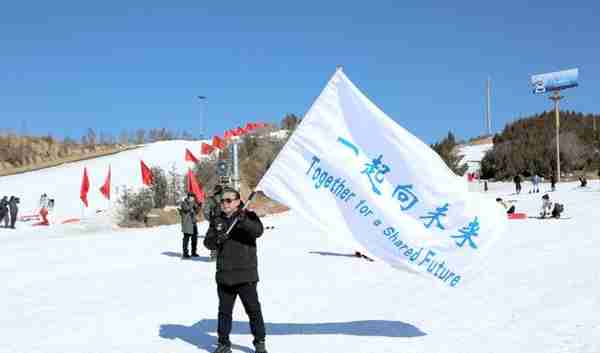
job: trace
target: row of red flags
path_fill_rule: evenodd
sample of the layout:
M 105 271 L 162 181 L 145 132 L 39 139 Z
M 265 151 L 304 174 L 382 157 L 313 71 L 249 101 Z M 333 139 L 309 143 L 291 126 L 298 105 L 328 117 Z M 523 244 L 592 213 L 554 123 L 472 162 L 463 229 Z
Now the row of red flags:
M 228 141 L 234 137 L 238 137 L 242 136 L 259 128 L 263 128 L 269 125 L 265 123 L 247 123 L 244 128 L 239 127 L 237 128 L 225 131 L 223 139 L 216 134 L 212 139 L 211 145 L 203 142 L 201 146 L 201 155 L 208 155 L 212 154 L 215 150 L 222 150 L 226 148 Z M 186 149 L 185 158 L 186 161 L 190 161 L 196 163 L 199 161 L 192 152 L 188 149 Z
M 191 192 L 195 195 L 197 202 L 203 202 L 205 197 L 202 186 L 197 180 L 191 169 L 189 169 L 186 178 L 186 186 L 187 192 Z M 90 189 L 90 183 L 86 166 L 84 169 L 80 191 L 80 198 L 86 207 L 88 207 L 88 200 L 87 196 Z M 154 179 L 151 169 L 142 161 L 140 160 L 142 181 L 144 185 L 151 186 Z M 100 193 L 107 199 L 110 200 L 111 192 L 111 168 L 109 165 L 108 174 L 103 185 L 99 189 Z
M 263 128 L 269 125 L 265 123 L 247 123 L 244 128 L 240 127 L 225 131 L 223 139 L 219 136 L 214 136 L 211 144 L 201 143 L 201 155 L 210 155 L 216 150 L 223 150 L 227 145 L 228 141 L 234 137 L 240 137 L 259 128 Z M 202 186 L 197 180 L 190 168 L 186 177 L 187 192 L 191 192 L 195 195 L 198 202 L 203 202 L 205 197 Z M 88 202 L 87 195 L 90 188 L 90 184 L 87 172 L 87 168 L 84 168 L 83 177 L 80 190 L 80 198 L 86 207 L 88 207 Z M 141 160 L 141 170 L 142 182 L 147 186 L 151 186 L 153 182 L 153 175 L 151 169 Z M 99 189 L 100 193 L 107 199 L 110 200 L 111 190 L 111 169 L 109 165 L 108 174 L 103 185 Z M 199 161 L 190 150 L 186 148 L 185 160 L 198 163 Z

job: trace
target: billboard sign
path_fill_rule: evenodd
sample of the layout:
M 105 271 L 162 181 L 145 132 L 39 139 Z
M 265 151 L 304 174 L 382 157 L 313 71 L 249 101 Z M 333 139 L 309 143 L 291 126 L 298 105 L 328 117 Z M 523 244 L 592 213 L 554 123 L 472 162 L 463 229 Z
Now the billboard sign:
M 547 92 L 555 91 L 578 86 L 578 68 L 556 72 L 534 75 L 531 76 L 531 84 L 533 87 L 533 94 L 543 94 Z

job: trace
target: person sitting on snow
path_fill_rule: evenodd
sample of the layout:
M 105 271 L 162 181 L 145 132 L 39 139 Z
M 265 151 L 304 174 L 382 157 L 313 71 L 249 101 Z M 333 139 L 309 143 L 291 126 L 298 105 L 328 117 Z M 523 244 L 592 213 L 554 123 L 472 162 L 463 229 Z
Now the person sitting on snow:
M 542 198 L 543 202 L 541 211 L 539 216 L 542 218 L 550 217 L 555 218 L 560 218 L 561 213 L 565 209 L 563 205 L 559 203 L 551 201 L 548 194 L 545 194 Z
M 513 214 L 515 211 L 515 206 L 508 203 L 501 198 L 496 198 L 496 202 L 497 202 L 503 206 L 506 210 L 506 213 L 509 214 Z

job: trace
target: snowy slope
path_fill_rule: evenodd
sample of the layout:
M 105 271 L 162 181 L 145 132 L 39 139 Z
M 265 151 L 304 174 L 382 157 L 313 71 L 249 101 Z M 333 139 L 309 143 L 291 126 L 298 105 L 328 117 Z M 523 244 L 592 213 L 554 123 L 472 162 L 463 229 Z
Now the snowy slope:
M 393 269 L 379 261 L 371 262 L 347 256 L 352 250 L 307 227 L 293 212 L 264 218 L 264 224 L 274 226 L 259 240 L 259 292 L 267 326 L 269 353 L 342 353 L 409 352 L 413 353 L 600 352 L 600 274 L 594 267 L 600 248 L 600 237 L 594 232 L 600 225 L 596 204 L 600 204 L 600 184 L 592 180 L 590 189 L 578 189 L 574 183 L 561 184 L 552 196 L 565 204 L 568 219 L 540 221 L 535 219 L 511 221 L 504 237 L 491 251 L 480 278 L 461 288 L 450 289 L 436 285 L 435 281 Z M 180 229 L 177 225 L 135 230 L 95 230 L 74 225 L 61 225 L 38 229 L 18 225 L 17 231 L 0 229 L 0 280 L 6 290 L 0 291 L 0 353 L 139 352 L 210 352 L 216 337 L 217 294 L 214 279 L 214 263 L 207 262 L 207 251 L 196 261 L 182 261 Z M 183 159 L 184 143 L 149 145 L 145 149 L 86 163 L 99 171 L 92 185 L 100 185 L 106 162 L 111 162 L 115 179 L 119 163 L 132 172 L 118 171 L 139 180 L 139 156 L 151 164 L 166 164 Z M 79 181 L 81 169 L 66 166 L 58 171 L 43 171 L 27 174 L 29 187 L 18 177 L 0 178 L 1 190 L 19 190 L 23 198 L 37 198 L 43 187 L 38 181 L 52 178 L 53 191 L 59 199 L 78 199 L 78 188 L 73 192 L 67 182 L 69 178 Z M 515 200 L 516 210 L 536 214 L 542 194 L 513 195 L 512 184 L 491 183 L 488 196 Z M 253 352 L 246 316 L 239 300 L 234 315 L 233 336 L 234 352 Z
M 199 159 L 201 141 L 165 141 L 149 144 L 139 148 L 104 157 L 78 162 L 66 164 L 38 171 L 4 177 L 0 178 L 0 195 L 13 195 L 21 197 L 21 214 L 32 213 L 38 206 L 40 195 L 45 193 L 56 202 L 53 218 L 57 221 L 68 218 L 82 216 L 82 203 L 79 198 L 80 188 L 84 167 L 87 167 L 88 174 L 90 181 L 90 190 L 88 197 L 90 207 L 85 210 L 87 216 L 93 215 L 97 209 L 107 209 L 108 203 L 98 191 L 104 182 L 110 164 L 112 169 L 112 179 L 113 199 L 116 199 L 116 189 L 126 185 L 130 187 L 142 187 L 140 165 L 142 159 L 149 167 L 156 166 L 162 167 L 165 171 L 169 171 L 174 164 L 180 173 L 186 172 L 188 165 L 184 159 L 186 147 Z
M 463 156 L 460 163 L 467 163 L 468 167 L 467 172 L 475 172 L 479 171 L 480 167 L 480 163 L 484 156 L 487 151 L 493 148 L 493 144 L 479 144 L 477 145 L 465 145 L 460 147 L 458 154 Z

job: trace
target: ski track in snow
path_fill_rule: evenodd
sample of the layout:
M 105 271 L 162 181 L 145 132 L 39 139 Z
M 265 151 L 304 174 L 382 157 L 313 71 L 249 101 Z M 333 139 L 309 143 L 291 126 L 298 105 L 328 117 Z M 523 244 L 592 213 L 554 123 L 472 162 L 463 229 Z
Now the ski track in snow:
M 565 216 L 572 218 L 558 221 L 530 219 L 509 221 L 509 228 L 483 261 L 479 278 L 455 290 L 437 285 L 434 280 L 393 269 L 380 261 L 371 262 L 348 255 L 355 251 L 306 226 L 293 212 L 263 218 L 265 225 L 275 226 L 259 240 L 259 292 L 267 328 L 267 345 L 270 353 L 368 353 L 372 352 L 455 353 L 518 352 L 563 353 L 600 352 L 600 273 L 594 268 L 600 247 L 600 220 L 596 205 L 600 203 L 600 183 L 593 179 L 587 189 L 576 188 L 576 183 L 561 184 L 551 196 L 565 205 Z M 181 261 L 181 235 L 179 225 L 142 229 L 116 229 L 106 215 L 96 215 L 94 209 L 107 207 L 97 191 L 103 181 L 109 162 L 112 166 L 113 184 L 141 187 L 139 160 L 168 169 L 175 159 L 181 172 L 188 166 L 182 161 L 186 147 L 198 155 L 200 142 L 171 141 L 149 145 L 138 150 L 20 175 L 0 178 L 0 194 L 14 194 L 22 197 L 21 211 L 33 210 L 42 191 L 58 201 L 54 219 L 82 216 L 78 191 L 84 164 L 91 178 L 89 221 L 83 225 L 59 225 L 35 229 L 27 223 L 17 223 L 17 231 L 0 228 L 0 279 L 5 289 L 0 292 L 0 352 L 28 353 L 111 352 L 212 352 L 216 338 L 217 298 L 213 263 L 207 262 L 208 251 L 200 250 L 201 258 Z M 517 211 L 537 215 L 543 193 L 514 195 L 512 183 L 491 183 L 488 196 L 516 200 Z M 244 307 L 236 302 L 232 338 L 234 352 L 253 352 Z

